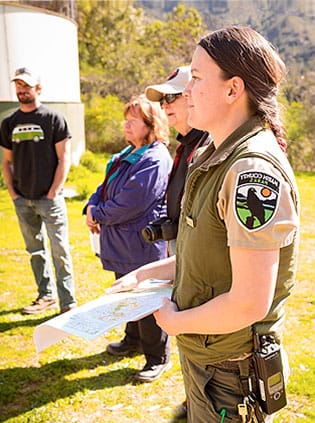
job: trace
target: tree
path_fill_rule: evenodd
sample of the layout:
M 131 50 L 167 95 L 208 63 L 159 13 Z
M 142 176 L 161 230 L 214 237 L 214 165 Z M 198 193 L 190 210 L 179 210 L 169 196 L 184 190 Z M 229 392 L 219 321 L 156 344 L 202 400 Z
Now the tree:
M 79 46 L 82 82 L 82 92 L 88 96 L 93 94 L 105 95 L 110 93 L 125 101 L 132 95 L 143 91 L 146 85 L 162 80 L 178 66 L 189 63 L 197 40 L 204 28 L 199 13 L 193 8 L 186 8 L 182 5 L 175 8 L 172 13 L 168 14 L 166 21 L 155 20 L 151 22 L 145 17 L 142 9 L 134 7 L 134 1 L 121 1 L 99 2 L 95 0 L 79 0 L 78 5 L 79 39 Z
M 78 5 L 80 67 L 81 73 L 81 89 L 85 103 L 86 116 L 87 146 L 94 151 L 100 151 L 101 148 L 112 151 L 115 146 L 119 149 L 121 142 L 119 115 L 117 108 L 130 99 L 131 95 L 142 93 L 147 85 L 164 81 L 169 74 L 179 66 L 189 64 L 197 40 L 201 35 L 203 28 L 201 17 L 195 9 L 178 6 L 167 17 L 166 21 L 154 20 L 150 23 L 145 17 L 142 9 L 134 7 L 134 2 L 130 0 L 124 1 L 99 2 L 95 0 L 79 0 Z M 111 106 L 115 107 L 116 117 L 112 124 L 109 119 Z
M 163 82 L 178 66 L 189 64 L 197 42 L 205 34 L 205 27 L 201 15 L 196 9 L 192 0 L 184 3 L 195 7 L 189 7 L 174 1 L 175 7 L 169 12 L 171 1 L 167 5 L 151 3 L 150 17 L 146 15 L 143 9 L 135 6 L 135 0 L 109 0 L 105 1 L 91 0 L 19 0 L 19 2 L 51 10 L 76 19 L 78 23 L 78 32 L 82 98 L 85 104 L 87 145 L 96 151 L 104 148 L 112 150 L 115 146 L 120 147 L 122 140 L 121 126 L 123 104 L 133 95 L 143 92 L 147 85 Z M 260 30 L 277 45 L 281 47 L 281 53 L 287 58 L 288 72 L 288 81 L 283 93 L 282 103 L 286 106 L 284 115 L 287 132 L 289 158 L 295 170 L 314 170 L 313 158 L 315 151 L 315 100 L 314 47 L 311 41 L 312 27 L 304 24 L 308 22 L 301 6 L 296 6 L 299 14 L 291 12 L 289 17 L 282 16 L 287 4 L 277 2 L 277 13 L 270 12 L 269 0 L 264 0 L 258 15 L 256 2 L 212 2 L 199 2 L 196 6 L 208 16 L 209 26 L 214 27 L 223 19 L 232 21 L 238 17 L 241 9 L 246 19 L 245 9 L 249 14 L 248 24 Z M 209 10 L 209 17 L 204 11 Z M 302 43 L 303 49 L 297 48 Z
M 122 122 L 124 118 L 123 113 L 123 103 L 119 100 L 117 96 L 108 95 L 104 98 L 96 95 L 85 102 L 85 124 L 88 129 L 88 147 L 91 152 L 102 152 L 105 150 L 112 153 L 116 152 L 122 149 L 125 144 L 124 134 L 123 133 Z
M 126 101 L 131 95 L 138 91 L 137 86 L 141 77 L 141 70 L 145 63 L 144 53 L 140 41 L 141 35 L 144 30 L 144 17 L 142 9 L 134 8 L 132 0 L 122 1 L 99 2 L 95 0 L 79 0 L 78 5 L 79 39 L 79 50 L 82 80 L 82 92 L 88 96 L 96 94 L 104 96 L 108 94 L 116 95 Z
M 168 13 L 165 21 L 156 20 L 147 25 L 145 31 L 143 39 L 143 43 L 146 47 L 147 71 L 145 82 L 150 83 L 158 81 L 164 81 L 167 75 L 171 74 L 178 66 L 186 65 L 190 63 L 192 55 L 198 41 L 205 31 L 205 27 L 198 11 L 192 7 L 188 8 L 181 4 L 174 8 L 172 12 Z
M 314 71 L 308 71 L 304 74 L 293 74 L 290 68 L 290 78 L 283 90 L 283 94 L 281 98 L 281 102 L 284 106 L 284 118 L 288 143 L 288 155 L 292 165 L 295 170 L 315 171 L 315 164 L 313 159 L 315 154 L 315 75 Z
M 314 163 L 315 145 L 314 141 L 315 127 L 315 107 L 311 105 L 307 105 L 300 102 L 294 101 L 290 103 L 283 99 L 283 104 L 285 105 L 284 112 L 284 118 L 288 143 L 288 148 L 287 148 L 289 160 L 294 170 L 307 171 L 314 171 Z

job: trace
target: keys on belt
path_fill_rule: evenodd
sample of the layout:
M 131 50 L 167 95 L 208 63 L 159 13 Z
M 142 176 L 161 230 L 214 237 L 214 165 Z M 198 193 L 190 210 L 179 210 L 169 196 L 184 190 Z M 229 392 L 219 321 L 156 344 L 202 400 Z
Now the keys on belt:
M 244 402 L 237 405 L 238 409 L 238 413 L 241 417 L 242 419 L 242 423 L 259 423 L 259 421 L 256 416 L 255 409 L 255 404 L 251 398 L 246 396 L 245 398 L 244 396 Z
M 247 406 L 244 401 L 244 403 L 237 404 L 238 408 L 238 413 L 241 417 L 242 419 L 242 423 L 246 423 L 248 421 L 247 419 L 248 413 Z

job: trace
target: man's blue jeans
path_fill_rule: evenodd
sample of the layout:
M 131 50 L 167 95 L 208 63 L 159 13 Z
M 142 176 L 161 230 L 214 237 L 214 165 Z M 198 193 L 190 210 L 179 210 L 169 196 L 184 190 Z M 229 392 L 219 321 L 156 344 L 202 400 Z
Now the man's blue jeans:
M 50 241 L 51 253 L 55 271 L 55 276 L 58 296 L 61 309 L 71 304 L 75 304 L 73 272 L 68 236 L 68 230 L 67 211 L 65 201 L 62 195 L 58 195 L 55 199 L 50 199 L 43 197 L 38 200 L 29 200 L 22 197 L 19 197 L 14 200 L 14 204 L 20 227 L 26 245 L 26 249 L 31 255 L 31 265 L 38 288 L 38 297 L 46 296 L 50 298 L 56 298 L 56 293 L 53 275 L 50 262 L 49 251 L 47 248 L 47 241 L 46 232 Z

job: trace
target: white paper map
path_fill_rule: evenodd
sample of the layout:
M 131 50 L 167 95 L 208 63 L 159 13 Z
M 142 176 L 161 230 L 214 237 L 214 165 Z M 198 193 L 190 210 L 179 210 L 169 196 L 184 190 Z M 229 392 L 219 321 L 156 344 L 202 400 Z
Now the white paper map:
M 110 329 L 116 326 L 129 321 L 137 320 L 150 314 L 159 308 L 163 303 L 163 297 L 171 298 L 172 286 L 164 281 L 158 281 L 150 280 L 141 285 L 141 289 L 132 291 L 106 295 L 77 308 L 49 320 L 36 327 L 34 333 L 34 340 L 37 353 L 70 335 L 76 335 L 88 339 L 94 339 L 103 334 Z

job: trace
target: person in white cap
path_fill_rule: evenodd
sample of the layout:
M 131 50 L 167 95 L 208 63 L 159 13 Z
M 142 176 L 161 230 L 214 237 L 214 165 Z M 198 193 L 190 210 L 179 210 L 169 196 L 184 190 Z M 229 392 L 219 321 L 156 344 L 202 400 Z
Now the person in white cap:
M 71 163 L 70 139 L 71 135 L 64 117 L 58 113 L 43 106 L 39 99 L 42 88 L 39 75 L 24 67 L 16 70 L 12 80 L 15 84 L 16 92 L 20 108 L 2 121 L 0 136 L 0 144 L 3 148 L 3 173 L 9 192 L 14 204 L 20 227 L 25 242 L 26 250 L 31 254 L 31 265 L 37 286 L 38 295 L 31 305 L 24 308 L 21 313 L 28 314 L 36 314 L 56 307 L 56 292 L 45 236 L 45 228 L 49 238 L 54 267 L 58 295 L 61 312 L 65 312 L 76 306 L 72 265 L 68 237 L 68 227 L 66 206 L 62 191 Z
M 178 133 L 176 140 L 180 143 L 177 148 L 172 171 L 170 176 L 166 194 L 167 202 L 167 220 L 164 231 L 168 239 L 168 248 L 170 256 L 176 254 L 176 239 L 178 228 L 178 224 L 180 213 L 180 206 L 183 193 L 185 180 L 188 166 L 197 147 L 206 144 L 209 138 L 208 133 L 203 131 L 192 128 L 188 123 L 188 105 L 186 100 L 182 94 L 186 86 L 191 79 L 191 72 L 190 65 L 179 67 L 170 75 L 164 83 L 149 86 L 145 89 L 145 93 L 148 99 L 152 101 L 159 101 L 168 118 L 169 126 L 175 128 Z M 186 400 L 176 409 L 176 418 L 180 419 L 185 417 L 187 413 L 187 402 Z
M 170 176 L 166 194 L 167 202 L 167 214 L 168 220 L 166 223 L 167 226 L 163 232 L 168 241 L 169 256 L 175 254 L 176 250 L 176 238 L 177 234 L 181 200 L 183 193 L 186 174 L 188 166 L 197 147 L 204 144 L 208 138 L 208 133 L 200 130 L 194 129 L 188 124 L 188 107 L 186 99 L 182 95 L 183 91 L 191 79 L 191 73 L 190 66 L 181 66 L 176 69 L 167 79 L 164 83 L 148 86 L 145 90 L 145 94 L 148 99 L 152 101 L 159 101 L 167 116 L 170 127 L 175 128 L 178 133 L 177 138 L 179 144 L 177 148 L 172 171 Z
M 163 239 L 168 241 L 169 256 L 175 254 L 176 246 L 176 240 L 180 210 L 180 205 L 183 192 L 185 179 L 188 165 L 196 148 L 203 143 L 208 137 L 208 133 L 194 129 L 187 123 L 188 115 L 188 108 L 186 100 L 182 95 L 186 85 L 191 79 L 191 75 L 190 66 L 183 66 L 178 68 L 169 76 L 165 82 L 157 85 L 150 85 L 145 90 L 145 94 L 149 101 L 159 102 L 167 116 L 169 126 L 174 127 L 178 132 L 177 139 L 180 143 L 177 149 L 175 158 L 169 180 L 166 193 L 167 205 L 167 218 L 153 222 L 154 225 L 158 225 L 161 220 L 161 229 L 156 232 L 148 225 L 143 231 L 143 235 L 146 241 L 153 242 L 159 239 Z M 126 339 L 132 339 L 136 340 L 138 336 L 137 328 L 135 322 L 129 322 L 125 328 L 126 336 L 121 342 L 116 343 L 112 343 L 107 346 L 107 352 L 117 355 L 124 355 L 128 353 L 132 346 L 126 345 Z M 178 417 L 184 416 L 186 412 L 186 400 L 177 411 Z M 162 238 L 155 238 L 161 234 Z

